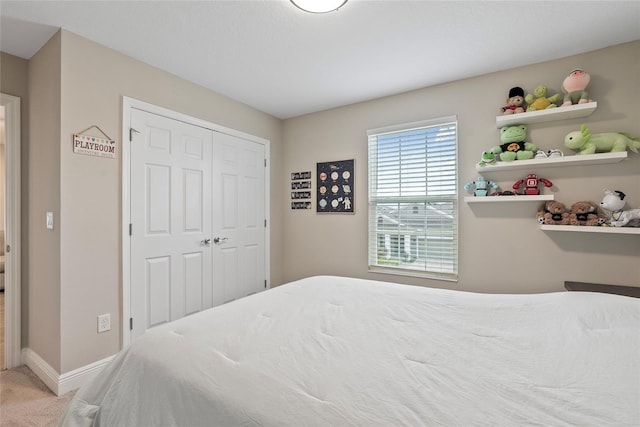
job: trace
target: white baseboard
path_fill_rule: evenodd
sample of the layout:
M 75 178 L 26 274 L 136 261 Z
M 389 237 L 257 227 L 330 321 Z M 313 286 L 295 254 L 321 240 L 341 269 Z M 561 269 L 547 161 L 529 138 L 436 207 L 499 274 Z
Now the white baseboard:
M 97 376 L 100 371 L 115 357 L 111 356 L 61 375 L 34 351 L 28 348 L 22 348 L 22 360 L 45 384 L 52 391 L 58 396 L 65 394 L 70 391 L 77 389 L 90 381 Z
M 45 384 L 52 391 L 59 396 L 58 389 L 58 382 L 59 374 L 43 359 L 34 351 L 28 348 L 22 348 L 22 358 L 23 364 L 27 365 Z

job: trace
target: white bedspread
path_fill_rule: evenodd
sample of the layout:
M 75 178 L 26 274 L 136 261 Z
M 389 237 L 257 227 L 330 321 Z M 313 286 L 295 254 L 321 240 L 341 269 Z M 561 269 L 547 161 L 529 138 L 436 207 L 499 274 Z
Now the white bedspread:
M 571 292 L 531 295 L 489 295 L 433 289 L 365 280 L 323 276 L 296 281 L 153 329 L 120 353 L 97 379 L 77 393 L 62 425 L 137 426 L 491 426 L 640 426 L 640 299 L 596 293 Z

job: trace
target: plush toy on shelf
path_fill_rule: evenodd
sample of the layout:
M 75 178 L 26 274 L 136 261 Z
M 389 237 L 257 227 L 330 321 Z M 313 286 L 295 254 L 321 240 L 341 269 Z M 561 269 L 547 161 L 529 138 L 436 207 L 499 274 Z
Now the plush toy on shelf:
M 553 225 L 569 225 L 569 214 L 567 210 L 566 205 L 561 202 L 551 200 L 553 201 L 548 201 L 542 206 L 538 212 L 537 217 L 538 221 L 542 224 Z
M 474 181 L 472 181 L 465 184 L 464 188 L 466 191 L 470 191 L 475 188 L 474 193 L 473 191 L 474 196 L 489 196 L 489 186 L 494 190 L 498 190 L 499 188 L 498 184 L 490 180 L 488 180 L 482 176 L 480 176 Z
M 626 194 L 620 191 L 613 191 L 606 189 L 604 189 L 605 195 L 599 205 L 604 209 L 611 212 L 611 216 L 610 225 L 614 227 L 621 227 L 625 226 L 634 227 L 640 227 L 640 209 L 624 210 Z
M 569 222 L 571 225 L 588 226 L 594 226 L 601 225 L 600 216 L 598 210 L 598 205 L 591 201 L 579 201 L 572 205 L 569 211 Z
M 593 101 L 588 98 L 588 94 L 586 90 L 590 82 L 590 75 L 581 69 L 578 68 L 571 71 L 568 76 L 564 80 L 562 86 L 562 90 L 564 94 L 563 102 L 562 106 L 568 106 L 576 104 L 581 104 Z
M 571 132 L 565 136 L 564 143 L 567 147 L 574 150 L 578 150 L 577 154 L 581 155 L 608 152 L 621 152 L 628 149 L 637 153 L 640 146 L 640 138 L 631 136 L 630 134 L 621 132 L 614 132 L 591 134 L 590 130 L 583 124 L 580 130 Z
M 527 112 L 532 111 L 548 109 L 557 107 L 556 103 L 561 95 L 557 94 L 550 97 L 547 97 L 548 90 L 547 86 L 541 85 L 535 88 L 533 94 L 526 94 L 525 100 L 528 105 Z
M 513 184 L 512 188 L 517 191 L 523 184 L 525 185 L 522 195 L 540 195 L 539 183 L 543 183 L 546 187 L 550 187 L 554 184 L 547 179 L 543 178 L 538 178 L 536 174 L 529 174 L 525 179 L 521 179 Z
M 525 141 L 527 134 L 527 125 L 516 125 L 514 126 L 505 126 L 500 129 L 500 137 L 502 144 L 491 149 L 492 154 L 499 155 L 500 160 L 504 161 L 525 160 L 532 159 L 537 151 L 537 147 L 532 143 Z
M 488 152 L 486 151 L 482 153 L 481 160 L 478 164 L 481 166 L 484 166 L 488 164 L 495 164 L 496 162 L 495 154 L 492 152 Z
M 524 90 L 520 87 L 514 87 L 509 90 L 508 98 L 506 100 L 506 105 L 501 110 L 503 115 L 507 115 L 517 113 L 521 113 L 526 111 Z

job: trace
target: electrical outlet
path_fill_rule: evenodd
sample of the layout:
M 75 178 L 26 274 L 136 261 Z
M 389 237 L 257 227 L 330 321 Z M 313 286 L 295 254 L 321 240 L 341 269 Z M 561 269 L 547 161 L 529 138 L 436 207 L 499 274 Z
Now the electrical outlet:
M 98 333 L 109 331 L 111 327 L 110 324 L 110 314 L 104 314 L 98 316 Z

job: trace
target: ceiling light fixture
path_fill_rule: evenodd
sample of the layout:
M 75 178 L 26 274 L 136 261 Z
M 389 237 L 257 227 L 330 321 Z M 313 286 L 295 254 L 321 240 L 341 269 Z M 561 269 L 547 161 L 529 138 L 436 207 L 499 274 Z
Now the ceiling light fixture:
M 337 10 L 345 4 L 349 0 L 290 0 L 295 6 L 307 12 L 314 13 L 325 13 Z

